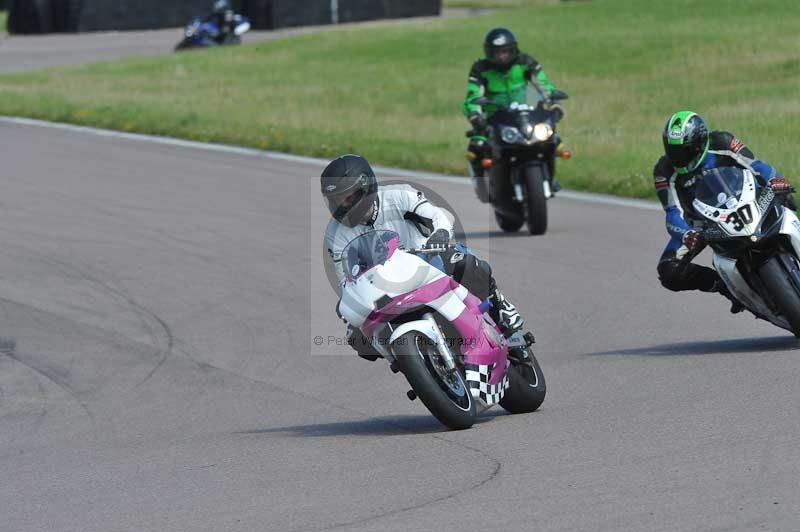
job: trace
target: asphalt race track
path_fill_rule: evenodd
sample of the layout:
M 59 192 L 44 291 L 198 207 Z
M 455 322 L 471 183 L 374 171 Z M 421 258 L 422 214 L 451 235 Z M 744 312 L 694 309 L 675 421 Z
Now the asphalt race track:
M 95 32 L 80 34 L 18 35 L 4 35 L 5 28 L 0 28 L 0 73 L 9 73 L 58 66 L 89 63 L 100 61 L 110 61 L 131 56 L 148 56 L 173 54 L 174 46 L 183 38 L 183 28 L 175 28 L 155 30 Z M 244 44 L 279 39 L 312 32 L 333 31 L 343 26 L 360 27 L 404 25 L 431 20 L 435 17 L 418 17 L 413 19 L 382 20 L 334 25 L 297 27 L 272 30 L 256 30 L 246 33 L 242 39 Z M 454 17 L 477 16 L 484 14 L 485 10 L 447 8 L 442 11 L 442 17 Z
M 660 212 L 559 198 L 551 204 L 551 229 L 545 237 L 500 236 L 467 185 L 416 180 L 448 199 L 463 223 L 468 244 L 491 261 L 502 284 L 528 318 L 548 384 L 548 396 L 539 413 L 515 416 L 490 410 L 472 430 L 445 432 L 420 404 L 404 397 L 408 386 L 383 363 L 359 360 L 345 347 L 314 346 L 313 337 L 342 334 L 333 310 L 335 299 L 320 270 L 323 206 L 315 191 L 320 165 L 1 123 L 0 158 L 3 162 L 0 237 L 0 336 L 17 344 L 0 354 L 0 527 L 10 531 L 410 531 L 490 530 L 593 531 L 797 530 L 800 522 L 798 381 L 800 377 L 799 343 L 786 332 L 744 314 L 733 316 L 720 296 L 670 293 L 658 286 L 654 266 L 666 239 Z

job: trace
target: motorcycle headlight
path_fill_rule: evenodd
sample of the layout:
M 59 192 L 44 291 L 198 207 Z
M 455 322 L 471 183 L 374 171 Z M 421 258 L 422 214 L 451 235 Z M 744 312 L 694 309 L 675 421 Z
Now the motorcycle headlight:
M 516 128 L 512 127 L 504 127 L 501 131 L 501 137 L 503 141 L 507 143 L 512 144 L 519 142 L 521 136 L 519 132 Z
M 553 134 L 553 128 L 549 124 L 545 123 L 539 123 L 534 126 L 533 133 L 535 138 L 540 141 L 545 141 L 549 139 Z

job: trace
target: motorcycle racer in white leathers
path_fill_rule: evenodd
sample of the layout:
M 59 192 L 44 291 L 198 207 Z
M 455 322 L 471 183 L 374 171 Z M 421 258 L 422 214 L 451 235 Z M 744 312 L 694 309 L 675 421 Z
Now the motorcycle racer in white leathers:
M 330 162 L 321 174 L 321 192 L 332 217 L 325 231 L 325 247 L 335 269 L 340 285 L 344 282 L 341 260 L 341 252 L 347 244 L 361 234 L 378 229 L 395 231 L 400 237 L 401 246 L 406 249 L 441 249 L 442 269 L 482 300 L 489 300 L 492 304 L 491 316 L 508 337 L 522 327 L 523 320 L 516 308 L 498 290 L 488 262 L 476 258 L 467 247 L 458 243 L 453 247 L 449 247 L 453 234 L 453 217 L 449 212 L 432 204 L 423 193 L 408 185 L 379 186 L 374 172 L 365 158 L 355 155 L 344 155 Z M 357 329 L 348 326 L 348 341 L 363 359 L 375 360 L 380 356 Z

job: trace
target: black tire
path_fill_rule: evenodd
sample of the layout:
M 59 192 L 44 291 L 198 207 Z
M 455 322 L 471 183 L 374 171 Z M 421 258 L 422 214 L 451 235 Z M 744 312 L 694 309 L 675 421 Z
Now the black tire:
M 504 161 L 499 158 L 489 171 L 488 185 L 489 189 L 489 194 L 492 199 L 495 217 L 499 227 L 505 232 L 517 232 L 525 222 L 525 211 L 524 206 L 514 200 L 514 190 L 510 178 L 511 167 Z
M 513 363 L 508 371 L 509 387 L 506 391 L 500 404 L 504 409 L 513 414 L 533 412 L 539 408 L 546 396 L 546 382 L 540 367 L 532 351 L 527 347 L 527 353 L 530 360 L 530 365 Z
M 527 195 L 527 216 L 529 233 L 533 235 L 541 235 L 545 233 L 547 229 L 547 208 L 543 185 L 546 178 L 544 167 L 538 166 L 529 166 L 524 169 L 524 179 Z
M 477 415 L 476 406 L 461 371 L 457 371 L 451 375 L 453 380 L 448 384 L 437 369 L 439 357 L 436 347 L 427 337 L 413 331 L 403 335 L 392 344 L 399 368 L 405 376 L 417 396 L 434 416 L 447 427 L 457 430 L 469 428 L 474 424 Z
M 471 178 L 472 180 L 473 188 L 479 201 L 482 203 L 491 203 L 491 197 L 489 193 L 488 187 L 486 183 L 487 177 L 485 176 L 474 176 L 474 174 Z
M 785 317 L 789 324 L 794 335 L 800 339 L 800 296 L 794 284 L 790 278 L 791 273 L 787 269 L 783 260 L 779 257 L 773 257 L 759 268 L 758 273 L 771 298 L 781 315 Z M 789 258 L 789 263 L 797 271 L 795 259 Z
M 520 213 L 517 215 L 511 215 L 495 210 L 495 217 L 499 227 L 505 232 L 516 232 L 521 228 L 524 223 L 524 213 Z

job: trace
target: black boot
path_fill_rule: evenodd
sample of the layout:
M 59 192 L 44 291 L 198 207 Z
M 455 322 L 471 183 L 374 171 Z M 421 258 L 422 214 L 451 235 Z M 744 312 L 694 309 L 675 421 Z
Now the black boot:
M 477 159 L 469 162 L 471 167 L 473 177 L 485 177 L 485 171 L 482 166 L 481 161 Z
M 497 288 L 494 293 L 490 298 L 493 306 L 490 315 L 500 328 L 506 338 L 511 336 L 522 328 L 524 320 L 514 305 L 507 299 L 503 295 Z
M 721 279 L 716 281 L 715 285 L 712 291 L 719 293 L 728 299 L 731 303 L 730 312 L 734 314 L 744 311 L 746 309 L 744 305 L 737 300 L 729 290 L 723 281 Z

